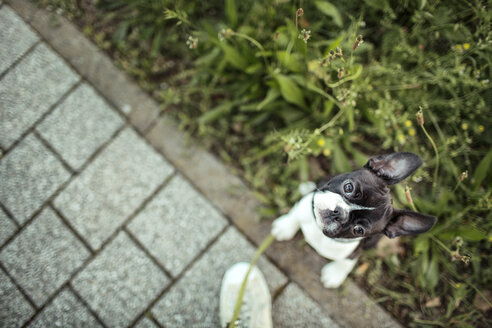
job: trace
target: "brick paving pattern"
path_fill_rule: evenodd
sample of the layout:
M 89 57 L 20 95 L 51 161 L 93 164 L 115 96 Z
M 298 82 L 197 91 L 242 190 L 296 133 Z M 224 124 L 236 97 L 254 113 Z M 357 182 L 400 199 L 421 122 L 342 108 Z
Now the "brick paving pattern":
M 134 106 L 154 106 L 141 92 L 135 92 L 127 107 L 117 102 L 118 83 L 126 89 L 126 82 L 110 79 L 93 84 L 86 79 L 87 72 L 76 70 L 51 48 L 50 42 L 43 38 L 8 5 L 0 5 L 0 208 L 0 327 L 218 327 L 218 295 L 222 275 L 228 267 L 238 261 L 250 261 L 255 248 L 208 199 L 141 135 L 141 131 L 150 126 L 158 117 L 153 110 L 151 115 L 139 114 Z M 309 322 L 309 327 L 333 327 L 337 326 L 309 296 L 287 279 L 284 273 L 262 256 L 259 265 L 266 277 L 274 299 L 274 320 L 279 327 L 292 322 Z M 20 2 L 15 7 L 32 14 L 37 11 L 31 5 Z M 120 99 L 127 99 L 132 93 L 124 93 Z M 105 84 L 110 90 L 100 90 Z

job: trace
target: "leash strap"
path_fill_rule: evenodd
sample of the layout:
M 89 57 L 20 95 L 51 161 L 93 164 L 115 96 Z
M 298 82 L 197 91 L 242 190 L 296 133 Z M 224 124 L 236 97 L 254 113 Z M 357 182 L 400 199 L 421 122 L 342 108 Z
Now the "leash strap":
M 312 208 L 312 212 L 314 220 L 316 220 L 315 212 L 314 207 L 314 199 L 316 191 L 313 191 L 312 201 L 311 202 Z

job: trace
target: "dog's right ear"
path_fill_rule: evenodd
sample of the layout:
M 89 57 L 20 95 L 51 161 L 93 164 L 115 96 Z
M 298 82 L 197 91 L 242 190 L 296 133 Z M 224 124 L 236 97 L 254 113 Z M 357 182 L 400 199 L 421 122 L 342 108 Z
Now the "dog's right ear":
M 395 208 L 392 218 L 383 231 L 383 232 L 387 237 L 392 238 L 399 236 L 420 234 L 429 230 L 433 227 L 436 222 L 437 218 L 436 217 L 415 212 L 408 210 L 396 210 Z
M 371 158 L 364 167 L 382 179 L 388 185 L 396 184 L 406 178 L 422 165 L 422 159 L 416 154 L 408 152 L 397 152 L 399 153 L 394 153 Z

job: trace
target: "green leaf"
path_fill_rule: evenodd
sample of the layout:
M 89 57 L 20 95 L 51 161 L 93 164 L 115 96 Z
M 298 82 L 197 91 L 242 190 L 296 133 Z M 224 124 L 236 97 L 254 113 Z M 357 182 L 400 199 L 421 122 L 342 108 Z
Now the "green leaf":
M 354 159 L 357 164 L 362 167 L 363 166 L 366 164 L 369 159 L 369 156 L 366 154 L 362 152 L 361 152 L 354 148 L 351 152 Z
M 482 182 L 490 172 L 491 171 L 492 161 L 492 148 L 491 148 L 486 156 L 484 157 L 475 170 L 474 177 L 473 175 L 474 186 L 474 190 L 476 191 Z
M 309 174 L 308 161 L 306 156 L 304 156 L 299 159 L 299 171 L 300 179 L 303 183 L 304 182 L 308 181 L 309 177 Z
M 287 124 L 292 124 L 297 121 L 301 119 L 303 117 L 303 113 L 301 111 L 297 110 L 292 107 L 288 107 L 286 108 L 282 108 L 282 110 L 278 113 L 282 118 L 285 122 Z
M 272 102 L 277 99 L 280 94 L 278 90 L 275 88 L 270 88 L 267 93 L 266 97 L 260 102 L 256 108 L 259 111 L 263 109 L 264 107 Z
M 162 30 L 160 30 L 157 32 L 157 36 L 156 34 L 153 39 L 151 51 L 150 55 L 153 57 L 157 56 L 159 53 L 161 49 L 162 35 Z
M 324 57 L 328 56 L 331 50 L 335 50 L 336 48 L 336 47 L 340 46 L 343 40 L 343 36 L 344 35 L 340 36 L 336 39 L 330 42 L 329 46 L 325 49 Z
M 254 64 L 249 66 L 245 69 L 245 73 L 249 74 L 253 74 L 261 72 L 263 69 L 263 65 L 260 63 L 256 63 Z
M 418 269 L 417 274 L 419 281 L 423 287 L 427 287 L 427 282 L 426 275 L 429 265 L 429 253 L 425 251 L 418 259 Z
M 323 101 L 323 116 L 325 119 L 329 117 L 331 112 L 333 108 L 334 102 L 332 99 L 327 100 Z
M 202 65 L 205 67 L 212 65 L 212 63 L 216 61 L 217 59 L 221 54 L 221 52 L 219 48 L 212 48 L 214 49 L 207 54 L 205 54 L 200 57 L 195 61 L 195 65 Z
M 228 21 L 231 28 L 235 28 L 237 25 L 238 20 L 237 9 L 236 5 L 235 0 L 225 0 L 225 10 Z
M 333 18 L 334 23 L 338 26 L 342 28 L 343 24 L 342 18 L 339 11 L 338 10 L 334 5 L 327 1 L 316 1 L 315 4 L 318 9 L 324 14 Z
M 281 94 L 286 101 L 290 103 L 295 104 L 302 108 L 306 108 L 307 106 L 304 99 L 303 94 L 301 90 L 298 86 L 290 77 L 280 74 L 275 74 L 275 78 L 279 85 Z
M 390 5 L 389 0 L 364 0 L 367 5 L 376 9 L 382 10 L 385 11 L 392 12 L 391 6 Z
M 417 256 L 428 251 L 429 247 L 429 237 L 425 235 L 421 235 L 414 239 L 413 246 L 415 255 Z
M 432 290 L 433 290 L 439 281 L 439 276 L 438 259 L 437 257 L 434 253 L 429 264 L 426 274 L 427 287 Z
M 350 163 L 346 155 L 338 143 L 335 142 L 333 145 L 333 155 L 332 157 L 334 162 L 333 163 L 336 172 L 344 172 L 350 169 Z
M 278 59 L 281 64 L 288 69 L 293 72 L 300 72 L 304 71 L 304 70 L 301 64 L 302 61 L 298 55 L 292 53 L 288 53 L 285 51 L 279 51 L 277 54 Z
M 354 109 L 352 106 L 348 106 L 346 111 L 345 114 L 347 118 L 349 127 L 349 131 L 354 131 L 355 127 L 354 113 Z
M 362 65 L 358 64 L 356 65 L 354 65 L 354 67 L 353 72 L 350 72 L 350 75 L 348 75 L 344 78 L 335 83 L 329 84 L 327 85 L 331 88 L 334 88 L 348 81 L 357 79 L 361 74 L 362 72 Z
M 224 42 L 219 42 L 219 44 L 221 48 L 224 52 L 225 58 L 225 60 L 229 63 L 234 67 L 241 70 L 245 70 L 247 68 L 248 64 L 247 59 L 243 56 L 233 47 L 229 45 Z
M 437 236 L 440 240 L 445 241 L 451 241 L 457 234 L 458 233 L 454 230 L 450 230 L 452 231 L 446 231 L 438 234 Z
M 469 226 L 465 226 L 458 228 L 457 233 L 457 235 L 461 236 L 464 239 L 468 241 L 479 241 L 486 238 L 487 237 L 486 233 L 480 230 L 475 227 L 468 225 Z
M 212 122 L 229 113 L 236 104 L 236 102 L 232 102 L 228 101 L 230 102 L 225 102 L 208 111 L 201 115 L 198 119 L 198 123 L 201 124 L 207 124 Z
M 118 43 L 123 41 L 127 35 L 130 24 L 130 21 L 127 20 L 120 23 L 119 23 L 114 33 L 113 34 L 112 40 L 114 43 Z

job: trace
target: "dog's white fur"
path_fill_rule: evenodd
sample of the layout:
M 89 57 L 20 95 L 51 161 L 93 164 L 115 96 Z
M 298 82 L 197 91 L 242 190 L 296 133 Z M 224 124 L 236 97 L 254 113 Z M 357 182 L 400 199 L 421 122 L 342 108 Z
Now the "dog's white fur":
M 319 211 L 325 209 L 333 210 L 338 206 L 344 208 L 351 207 L 361 209 L 361 207 L 354 204 L 346 203 L 340 195 L 329 192 L 317 192 L 316 194 L 310 193 L 304 196 L 287 214 L 283 215 L 274 221 L 271 231 L 278 241 L 288 240 L 294 237 L 299 228 L 303 232 L 306 242 L 317 251 L 320 255 L 334 261 L 324 266 L 321 273 L 321 281 L 326 288 L 336 288 L 341 285 L 356 264 L 357 259 L 348 259 L 347 257 L 356 249 L 360 242 L 361 238 L 351 239 L 333 239 L 326 236 L 322 233 L 320 217 Z M 314 212 L 316 217 L 313 217 L 313 202 L 314 204 Z

